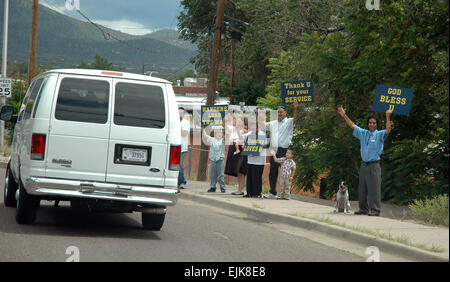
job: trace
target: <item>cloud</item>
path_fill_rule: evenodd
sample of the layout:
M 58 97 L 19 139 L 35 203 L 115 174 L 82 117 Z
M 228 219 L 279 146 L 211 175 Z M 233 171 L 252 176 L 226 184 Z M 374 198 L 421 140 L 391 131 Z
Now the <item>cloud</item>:
M 144 1 L 140 0 L 79 0 L 80 7 L 80 11 L 94 22 L 113 28 L 112 26 L 122 26 L 126 28 L 118 29 L 124 32 L 134 34 L 144 34 L 156 30 L 166 28 L 176 28 L 177 24 L 177 17 L 181 9 L 181 0 L 148 0 Z M 66 0 L 41 0 L 40 3 L 61 13 L 79 19 L 81 18 L 77 12 L 68 10 L 65 7 Z
M 142 35 L 154 32 L 157 29 L 152 29 L 144 26 L 144 25 L 137 22 L 135 22 L 123 19 L 124 20 L 113 20 L 109 21 L 103 20 L 95 20 L 95 23 L 99 24 L 105 27 L 116 30 L 126 33 L 134 35 Z

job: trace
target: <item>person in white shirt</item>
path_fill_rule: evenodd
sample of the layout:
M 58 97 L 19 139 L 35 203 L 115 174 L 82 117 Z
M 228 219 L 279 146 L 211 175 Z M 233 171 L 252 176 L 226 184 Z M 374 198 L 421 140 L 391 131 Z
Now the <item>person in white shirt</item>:
M 189 140 L 190 130 L 190 124 L 189 120 L 185 119 L 184 118 L 185 111 L 183 107 L 179 107 L 179 112 L 181 128 L 181 146 L 180 167 L 178 179 L 178 188 L 181 189 L 185 189 L 184 185 L 188 184 L 187 183 L 184 177 L 184 162 L 185 156 L 188 151 Z
M 286 157 L 286 153 L 291 143 L 293 135 L 293 130 L 298 118 L 298 102 L 294 102 L 294 118 L 288 118 L 286 110 L 284 106 L 278 106 L 278 119 L 270 122 L 266 123 L 266 130 L 270 131 L 270 144 L 273 149 L 276 153 L 276 158 L 281 158 Z M 272 156 L 270 159 L 270 171 L 269 175 L 270 189 L 269 193 L 264 195 L 265 198 L 270 198 L 275 199 L 277 194 L 277 190 L 276 190 L 279 172 L 279 168 L 280 164 L 276 162 Z

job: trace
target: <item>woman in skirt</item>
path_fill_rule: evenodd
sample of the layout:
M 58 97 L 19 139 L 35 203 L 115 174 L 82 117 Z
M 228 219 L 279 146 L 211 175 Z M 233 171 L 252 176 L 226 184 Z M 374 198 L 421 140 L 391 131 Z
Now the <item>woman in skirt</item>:
M 239 178 L 238 179 L 238 191 L 230 193 L 233 195 L 244 195 L 245 183 L 246 176 L 247 172 L 247 156 L 242 156 L 240 152 L 242 151 L 243 147 L 243 136 L 246 132 L 244 118 L 241 116 L 236 117 L 236 120 L 230 112 L 225 117 L 225 122 L 227 141 L 229 145 L 226 164 L 225 167 L 225 174 Z

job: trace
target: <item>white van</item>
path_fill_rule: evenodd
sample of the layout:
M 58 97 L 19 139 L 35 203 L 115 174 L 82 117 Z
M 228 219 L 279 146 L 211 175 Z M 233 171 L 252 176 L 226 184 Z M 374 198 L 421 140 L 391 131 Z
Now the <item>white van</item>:
M 5 206 L 17 206 L 16 221 L 21 224 L 34 223 L 40 200 L 71 201 L 71 207 L 89 211 L 124 212 L 142 211 L 142 224 L 145 229 L 159 230 L 164 223 L 166 207 L 175 205 L 179 191 L 177 187 L 181 138 L 178 110 L 171 82 L 158 78 L 121 72 L 74 69 L 59 69 L 45 72 L 32 80 L 17 117 L 12 114 L 13 107 L 3 106 L 0 113 L 0 119 L 15 122 L 14 134 L 11 149 L 11 157 L 7 167 L 4 192 Z

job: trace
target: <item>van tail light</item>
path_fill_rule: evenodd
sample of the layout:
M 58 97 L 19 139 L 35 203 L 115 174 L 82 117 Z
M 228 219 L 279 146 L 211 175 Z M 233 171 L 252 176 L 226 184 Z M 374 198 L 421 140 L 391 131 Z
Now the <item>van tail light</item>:
M 169 170 L 179 170 L 180 166 L 181 148 L 180 144 L 179 146 L 172 145 L 171 144 L 170 153 Z
M 45 150 L 46 135 L 44 134 L 33 134 L 32 136 L 31 149 L 31 160 L 44 160 Z

